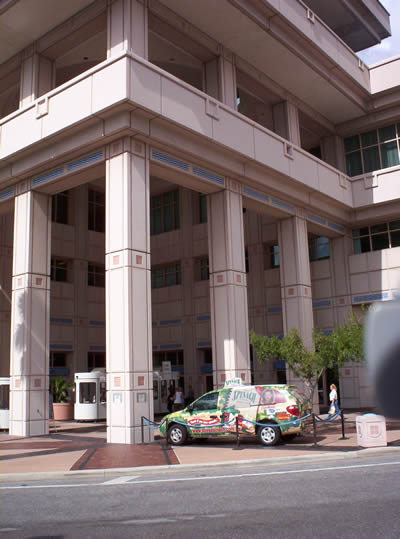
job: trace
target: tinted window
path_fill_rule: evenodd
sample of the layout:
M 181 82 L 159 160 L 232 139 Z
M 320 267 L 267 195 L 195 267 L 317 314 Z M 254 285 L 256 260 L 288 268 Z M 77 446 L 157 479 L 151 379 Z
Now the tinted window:
M 197 400 L 194 404 L 193 406 L 193 410 L 197 411 L 204 410 L 213 410 L 217 408 L 218 394 L 218 392 L 214 392 L 205 395 Z

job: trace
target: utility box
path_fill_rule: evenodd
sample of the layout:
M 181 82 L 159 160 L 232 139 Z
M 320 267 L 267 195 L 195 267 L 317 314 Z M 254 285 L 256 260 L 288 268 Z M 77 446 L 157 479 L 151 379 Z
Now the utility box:
M 356 417 L 357 439 L 358 445 L 362 447 L 378 447 L 387 446 L 386 424 L 385 417 L 373 414 L 368 414 Z

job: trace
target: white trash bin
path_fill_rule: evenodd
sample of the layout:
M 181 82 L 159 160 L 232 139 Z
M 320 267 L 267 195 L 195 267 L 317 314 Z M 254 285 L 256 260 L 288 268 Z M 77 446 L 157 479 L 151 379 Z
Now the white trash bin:
M 386 424 L 385 417 L 383 416 L 372 414 L 364 414 L 366 415 L 356 417 L 357 439 L 358 446 L 369 448 L 367 447 L 378 447 L 387 446 Z

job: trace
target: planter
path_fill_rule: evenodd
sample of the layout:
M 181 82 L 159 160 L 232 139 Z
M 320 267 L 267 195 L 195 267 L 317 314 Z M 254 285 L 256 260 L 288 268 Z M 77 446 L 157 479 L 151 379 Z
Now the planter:
M 69 421 L 74 419 L 74 404 L 69 402 L 70 403 L 53 403 L 53 408 L 54 420 L 57 421 Z

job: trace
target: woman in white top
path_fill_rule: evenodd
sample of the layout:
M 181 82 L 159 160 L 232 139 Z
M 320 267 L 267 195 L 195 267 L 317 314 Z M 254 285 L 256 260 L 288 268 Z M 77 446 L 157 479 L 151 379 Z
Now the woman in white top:
M 338 401 L 338 397 L 336 385 L 335 384 L 331 384 L 330 387 L 331 392 L 330 390 L 329 398 L 331 405 L 331 407 L 334 407 L 335 413 L 339 413 Z
M 182 410 L 184 407 L 184 394 L 182 389 L 183 388 L 179 386 L 175 392 L 174 399 L 174 411 Z

